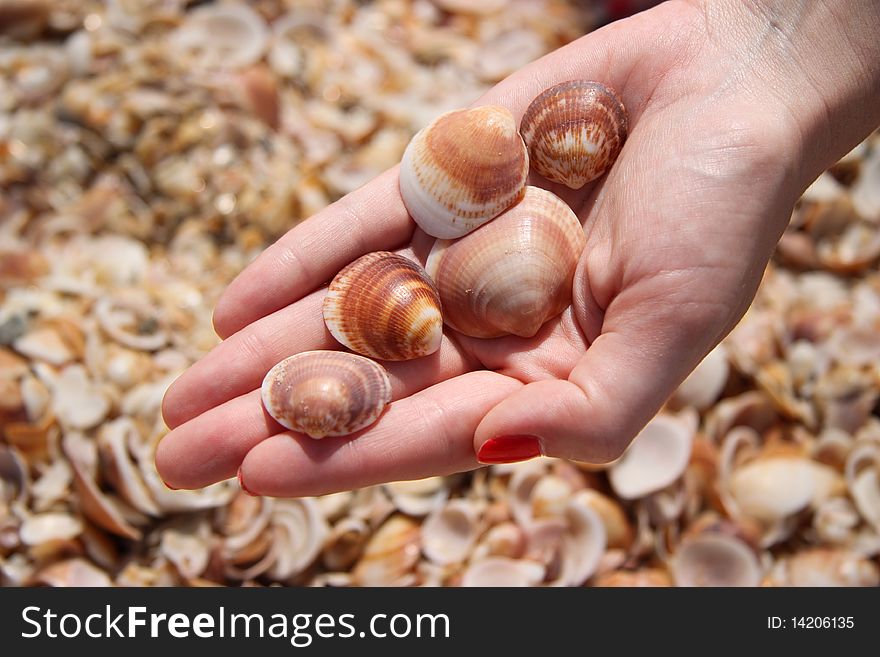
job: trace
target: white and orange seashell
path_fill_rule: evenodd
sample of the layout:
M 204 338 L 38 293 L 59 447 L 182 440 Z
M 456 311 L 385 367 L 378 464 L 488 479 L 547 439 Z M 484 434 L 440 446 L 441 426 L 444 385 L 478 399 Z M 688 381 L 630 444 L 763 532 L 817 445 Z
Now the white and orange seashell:
M 433 282 L 419 265 L 402 256 L 388 252 L 374 252 L 363 256 L 347 266 L 332 281 L 323 305 L 324 321 L 334 338 L 350 349 L 360 354 L 383 360 L 408 360 L 428 355 L 438 350 L 442 339 L 442 319 L 439 293 Z
M 576 216 L 564 202 L 550 192 L 529 186 L 522 201 L 490 223 L 457 241 L 438 240 L 429 256 L 426 268 L 437 284 L 447 325 L 471 337 L 490 338 L 510 334 L 526 337 L 533 337 L 546 321 L 562 312 L 571 302 L 573 275 L 586 243 L 582 228 Z
M 443 336 L 443 317 L 440 310 L 440 294 L 425 270 L 408 258 L 386 251 L 377 251 L 362 256 L 339 272 L 331 283 L 324 301 L 324 323 L 336 339 L 351 350 L 363 355 L 382 360 L 409 360 L 431 354 L 438 350 Z
M 351 434 L 370 425 L 378 419 L 391 398 L 391 387 L 387 372 L 378 364 L 366 358 L 349 353 L 330 351 L 312 351 L 294 355 L 278 363 L 266 374 L 261 389 L 262 401 L 269 414 L 284 427 L 318 438 Z
M 514 204 L 522 197 L 527 179 L 529 163 L 525 144 L 517 131 L 514 117 L 506 108 L 488 105 L 470 109 L 456 110 L 443 114 L 415 135 L 404 152 L 400 170 L 400 191 L 406 208 L 417 224 L 428 234 L 443 239 L 459 238 L 489 221 Z
M 536 171 L 550 180 L 577 189 L 603 175 L 615 161 L 628 134 L 628 114 L 622 102 L 614 90 L 598 82 L 576 80 L 558 84 L 543 92 L 533 100 L 523 116 L 520 130 L 528 148 L 530 160 Z

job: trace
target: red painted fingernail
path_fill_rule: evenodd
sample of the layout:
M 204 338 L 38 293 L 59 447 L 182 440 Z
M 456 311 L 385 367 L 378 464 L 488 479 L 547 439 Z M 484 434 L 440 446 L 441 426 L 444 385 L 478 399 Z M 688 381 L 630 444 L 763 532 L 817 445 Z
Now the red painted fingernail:
M 497 437 L 487 440 L 480 448 L 477 455 L 479 461 L 486 464 L 510 463 L 527 460 L 541 455 L 540 443 L 537 437 L 528 435 L 514 435 Z
M 240 467 L 237 473 L 237 477 L 240 487 L 247 495 L 254 496 L 258 496 L 258 494 L 253 492 L 248 489 L 244 483 Z

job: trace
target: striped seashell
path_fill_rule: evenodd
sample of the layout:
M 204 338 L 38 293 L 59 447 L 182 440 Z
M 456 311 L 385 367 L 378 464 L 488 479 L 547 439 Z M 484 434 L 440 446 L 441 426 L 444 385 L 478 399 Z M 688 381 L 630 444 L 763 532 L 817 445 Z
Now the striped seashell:
M 531 163 L 535 170 L 549 180 L 577 189 L 603 175 L 617 159 L 628 133 L 628 114 L 621 100 L 613 90 L 597 82 L 578 80 L 561 83 L 548 89 L 535 98 L 526 110 L 522 120 L 520 130 L 528 148 Z
M 442 318 L 439 294 L 434 284 L 421 267 L 405 257 L 389 252 L 373 252 L 363 256 L 344 268 L 332 281 L 323 305 L 324 321 L 334 338 L 353 351 L 377 359 L 398 361 L 417 358 L 431 354 L 439 349 L 442 337 Z
M 351 434 L 374 423 L 391 399 L 391 384 L 387 373 L 382 366 L 366 358 L 349 353 L 333 351 L 308 351 L 289 357 L 275 365 L 264 378 L 261 389 L 262 402 L 270 415 L 280 424 L 288 429 L 304 433 L 316 439 Z
M 452 111 L 442 115 L 414 136 L 403 155 L 400 171 L 400 190 L 406 208 L 417 224 L 429 235 L 444 239 L 461 237 L 490 220 L 518 201 L 522 196 L 528 173 L 528 155 L 522 139 L 517 132 L 515 119 L 506 108 L 490 105 L 469 109 Z
M 570 208 L 554 194 L 540 188 L 528 186 L 522 201 L 485 226 L 458 240 L 437 240 L 429 256 L 426 269 L 437 285 L 447 325 L 471 337 L 488 338 L 511 334 L 526 337 L 533 337 L 546 321 L 562 312 L 571 302 L 573 276 L 586 242 L 580 222 Z

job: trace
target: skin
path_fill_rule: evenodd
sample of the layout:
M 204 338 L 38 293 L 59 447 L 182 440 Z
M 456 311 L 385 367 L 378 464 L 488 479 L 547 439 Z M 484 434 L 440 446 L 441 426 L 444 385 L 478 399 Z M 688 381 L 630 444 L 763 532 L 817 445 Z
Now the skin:
M 338 347 L 323 325 L 320 308 L 326 284 L 347 263 L 372 250 L 398 250 L 423 262 L 431 240 L 416 230 L 400 199 L 395 168 L 292 229 L 234 280 L 217 305 L 213 322 L 224 341 L 171 385 L 162 408 L 171 431 L 158 446 L 155 462 L 171 488 L 197 488 L 237 474 L 248 492 L 276 496 L 316 495 L 384 482 L 462 471 L 478 467 L 477 450 L 492 437 L 535 435 L 545 455 L 602 463 L 617 458 L 696 364 L 735 326 L 755 294 L 764 269 L 801 192 L 821 172 L 880 124 L 880 5 L 874 0 L 826 2 L 775 0 L 674 0 L 592 33 L 509 76 L 475 104 L 504 104 L 519 119 L 533 97 L 555 83 L 580 78 L 600 80 L 618 90 L 630 112 L 631 131 L 618 162 L 602 180 L 574 193 L 536 178 L 533 182 L 558 193 L 580 214 L 588 242 L 575 276 L 572 307 L 531 338 L 472 339 L 447 330 L 440 352 L 419 361 L 389 364 L 395 400 L 377 424 L 355 436 L 315 440 L 283 430 L 261 408 L 258 387 L 272 364 L 299 351 Z

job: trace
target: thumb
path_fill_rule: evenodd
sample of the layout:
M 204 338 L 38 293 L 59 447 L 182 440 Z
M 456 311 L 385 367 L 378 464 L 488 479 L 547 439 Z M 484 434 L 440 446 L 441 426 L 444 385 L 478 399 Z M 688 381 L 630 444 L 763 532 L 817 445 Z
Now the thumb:
M 604 463 L 617 459 L 692 369 L 720 338 L 718 330 L 695 331 L 693 324 L 685 329 L 679 317 L 677 328 L 669 328 L 662 336 L 639 330 L 602 333 L 581 358 L 566 380 L 547 380 L 530 383 L 508 396 L 485 415 L 475 432 L 474 445 L 478 460 L 484 463 L 499 463 L 523 460 L 540 454 L 595 463 Z

